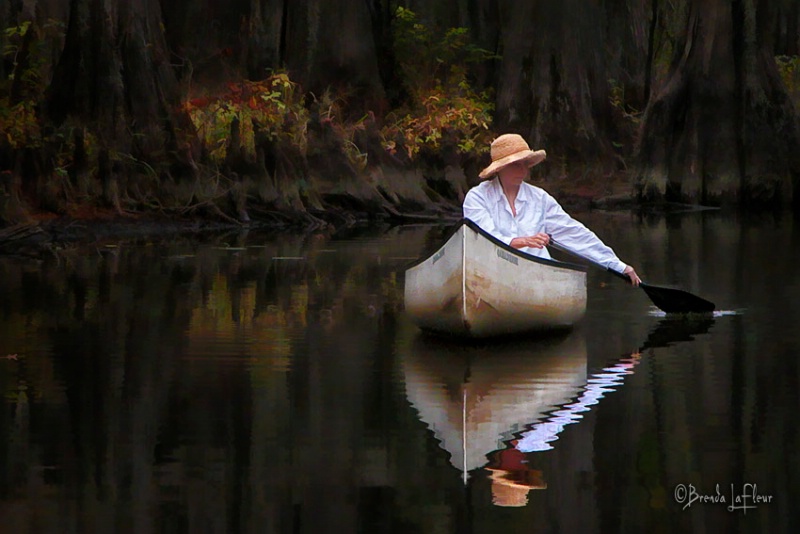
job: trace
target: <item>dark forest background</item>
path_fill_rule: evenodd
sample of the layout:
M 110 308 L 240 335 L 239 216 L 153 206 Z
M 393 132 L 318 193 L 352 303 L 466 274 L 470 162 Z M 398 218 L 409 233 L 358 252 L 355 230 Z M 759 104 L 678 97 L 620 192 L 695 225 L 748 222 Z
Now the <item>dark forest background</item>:
M 0 5 L 0 224 L 10 224 L 50 215 L 87 216 L 159 213 L 240 223 L 252 220 L 312 223 L 358 216 L 405 219 L 452 212 L 487 161 L 491 138 L 508 130 L 522 134 L 533 147 L 548 150 L 548 161 L 534 170 L 535 178 L 558 191 L 622 192 L 644 202 L 775 208 L 800 204 L 800 72 L 800 3 L 790 0 L 557 0 L 462 0 L 446 2 L 372 0 L 1 0 Z

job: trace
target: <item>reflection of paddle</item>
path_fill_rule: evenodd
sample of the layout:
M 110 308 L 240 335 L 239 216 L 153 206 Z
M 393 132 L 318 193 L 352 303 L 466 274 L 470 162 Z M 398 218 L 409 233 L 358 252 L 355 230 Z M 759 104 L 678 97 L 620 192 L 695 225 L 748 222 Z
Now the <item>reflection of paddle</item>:
M 677 342 L 692 341 L 695 336 L 707 333 L 715 321 L 713 317 L 704 317 L 696 319 L 666 318 L 661 320 L 657 324 L 650 332 L 647 338 L 640 348 L 639 352 L 649 349 L 669 346 Z
M 710 313 L 714 311 L 715 305 L 709 301 L 680 289 L 656 286 L 642 282 L 640 286 L 656 306 L 667 313 Z M 559 250 L 581 259 L 630 283 L 630 278 L 626 275 L 605 267 L 594 261 L 562 245 L 551 238 L 550 245 Z
M 675 343 L 693 341 L 695 336 L 707 333 L 714 323 L 714 318 L 704 317 L 695 319 L 677 318 L 662 319 L 650 332 L 647 338 L 635 352 L 628 356 L 615 360 L 589 376 L 580 396 L 572 402 L 565 404 L 553 411 L 544 419 L 532 425 L 524 432 L 520 434 L 517 441 L 513 446 L 523 452 L 532 452 L 553 449 L 551 443 L 556 440 L 563 427 L 580 421 L 588 410 L 607 394 L 621 386 L 625 377 L 633 373 L 645 350 L 671 346 Z

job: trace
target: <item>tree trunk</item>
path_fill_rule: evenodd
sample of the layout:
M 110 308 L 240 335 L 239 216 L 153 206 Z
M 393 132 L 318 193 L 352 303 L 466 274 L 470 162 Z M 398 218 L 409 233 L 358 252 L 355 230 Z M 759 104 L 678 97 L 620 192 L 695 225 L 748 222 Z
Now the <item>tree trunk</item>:
M 647 53 L 644 76 L 644 102 L 646 103 L 650 100 L 653 74 L 653 64 L 655 57 L 655 38 L 658 25 L 659 12 L 658 7 L 658 0 L 652 0 L 652 6 L 647 41 Z
M 263 79 L 269 69 L 279 68 L 282 64 L 286 43 L 286 19 L 288 0 L 251 0 L 247 31 L 248 39 L 246 49 L 246 65 L 249 78 L 254 80 Z
M 605 72 L 604 31 L 598 21 L 604 16 L 597 4 L 574 0 L 540 2 L 527 0 L 499 3 L 501 26 L 502 59 L 497 87 L 497 130 L 520 132 L 533 147 L 549 149 L 550 158 L 572 163 L 602 164 L 610 160 L 612 152 L 610 144 L 604 135 L 610 116 L 609 92 Z
M 293 78 L 299 81 L 304 88 L 317 95 L 331 87 L 348 92 L 351 102 L 356 103 L 366 109 L 377 109 L 384 97 L 378 66 L 378 61 L 371 23 L 370 11 L 366 2 L 356 2 L 341 0 L 304 0 L 286 3 L 286 39 L 285 62 Z
M 789 202 L 800 177 L 798 118 L 779 77 L 771 53 L 763 47 L 763 29 L 756 26 L 756 20 L 766 21 L 766 4 L 754 1 L 698 0 L 691 3 L 685 32 L 680 41 L 680 54 L 673 64 L 671 76 L 664 88 L 650 103 L 645 114 L 638 153 L 637 192 L 642 200 L 674 201 L 717 205 L 739 203 Z
M 101 153 L 108 152 L 116 161 L 135 162 L 132 173 L 140 172 L 148 166 L 161 176 L 193 175 L 196 168 L 193 163 L 194 130 L 188 116 L 178 110 L 180 94 L 164 37 L 160 6 L 158 0 L 71 0 L 64 50 L 55 69 L 48 96 L 48 114 L 57 125 L 71 117 L 88 124 L 99 140 Z
M 10 26 L 10 2 L 3 0 L 0 3 L 0 30 L 4 30 Z M 8 75 L 6 65 L 7 60 L 5 56 L 0 56 L 0 80 L 6 80 Z M 7 39 L 5 31 L 1 31 L 0 34 L 0 50 L 5 50 L 7 43 Z
M 625 105 L 631 109 L 643 110 L 647 101 L 647 74 L 650 69 L 647 63 L 653 60 L 649 53 L 653 44 L 649 39 L 653 33 L 651 24 L 657 19 L 652 16 L 658 5 L 658 0 L 647 2 L 640 0 L 610 0 L 604 3 L 603 21 L 607 21 L 604 43 L 604 51 L 607 55 L 607 75 L 622 87 Z
M 786 55 L 793 56 L 800 55 L 800 4 L 794 0 L 777 0 L 775 10 L 775 15 L 772 20 L 772 24 L 774 24 L 774 30 L 766 33 L 765 37 L 774 41 L 773 50 L 776 55 Z

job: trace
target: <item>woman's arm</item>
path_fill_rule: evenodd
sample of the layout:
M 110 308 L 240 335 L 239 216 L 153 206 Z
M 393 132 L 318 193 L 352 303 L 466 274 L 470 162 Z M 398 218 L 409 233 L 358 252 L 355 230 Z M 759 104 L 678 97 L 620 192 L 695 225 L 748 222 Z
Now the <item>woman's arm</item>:
M 544 198 L 545 206 L 545 232 L 568 248 L 595 261 L 605 267 L 630 276 L 635 286 L 640 281 L 633 268 L 622 262 L 616 255 L 613 250 L 602 242 L 595 233 L 566 213 L 557 201 L 550 194 L 545 194 Z

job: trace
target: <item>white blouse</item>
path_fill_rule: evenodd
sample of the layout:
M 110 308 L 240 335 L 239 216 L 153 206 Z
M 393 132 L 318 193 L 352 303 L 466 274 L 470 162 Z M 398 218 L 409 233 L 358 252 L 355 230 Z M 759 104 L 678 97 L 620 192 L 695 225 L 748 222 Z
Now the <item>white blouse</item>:
M 499 180 L 497 176 L 470 189 L 465 197 L 463 208 L 463 215 L 474 222 L 484 230 L 510 246 L 512 238 L 530 236 L 541 232 L 549 234 L 562 245 L 606 267 L 622 273 L 627 266 L 616 255 L 611 248 L 606 245 L 590 230 L 566 213 L 557 201 L 543 189 L 523 182 L 515 200 L 516 218 L 512 214 L 509 203 L 502 190 Z M 518 250 L 543 258 L 551 258 L 547 248 L 524 247 Z

